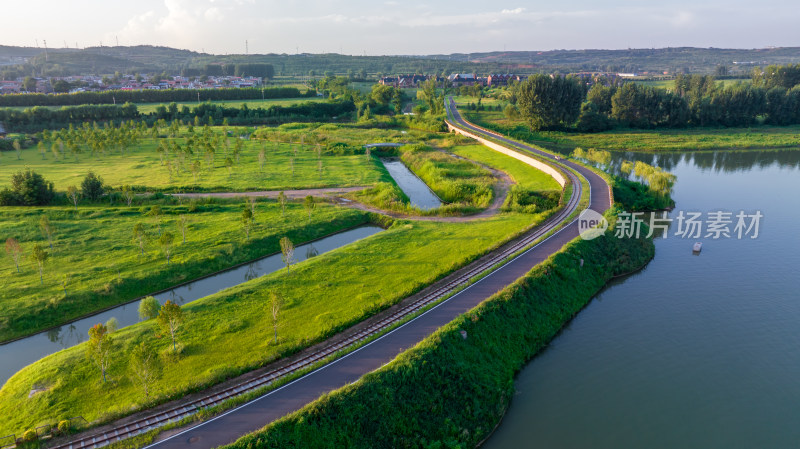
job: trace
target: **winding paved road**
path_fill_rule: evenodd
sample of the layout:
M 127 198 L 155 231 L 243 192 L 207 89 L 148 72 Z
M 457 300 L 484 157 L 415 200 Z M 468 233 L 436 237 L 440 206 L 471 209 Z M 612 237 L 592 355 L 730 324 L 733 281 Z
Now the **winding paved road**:
M 358 380 L 361 376 L 386 364 L 403 351 L 415 345 L 440 327 L 476 306 L 481 302 L 515 281 L 578 235 L 577 221 L 573 221 L 556 233 L 521 254 L 482 279 L 414 319 L 359 349 L 292 382 L 259 398 L 187 430 L 167 436 L 147 448 L 162 449 L 211 448 L 230 443 L 245 434 L 254 431 L 287 414 L 296 411 L 326 393 Z M 578 172 L 588 180 L 591 190 L 590 208 L 601 213 L 610 206 L 609 187 L 602 178 L 590 170 L 567 161 L 559 161 Z M 536 236 L 542 236 L 558 226 L 562 220 L 577 207 L 577 202 L 570 202 L 570 206 L 555 219 L 531 231 Z M 484 136 L 489 133 L 463 120 L 451 100 L 453 125 Z M 493 140 L 505 142 L 509 147 L 536 154 L 542 159 L 553 160 L 550 154 L 513 142 L 495 134 L 491 136 Z M 575 194 L 580 195 L 580 183 L 573 180 Z
M 531 268 L 562 248 L 566 243 L 578 236 L 577 222 L 573 221 L 566 227 L 476 283 L 410 322 L 350 354 L 260 398 L 195 427 L 153 444 L 150 448 L 166 449 L 189 448 L 211 448 L 235 441 L 238 437 L 258 429 L 270 422 L 299 409 L 326 393 L 358 380 L 361 376 L 386 364 L 403 351 L 411 347 L 445 324 L 476 306 L 481 302 L 527 273 Z M 602 178 L 590 170 L 568 161 L 560 161 L 584 176 L 588 180 L 591 190 L 590 208 L 601 213 L 611 206 L 608 186 Z M 474 133 L 487 135 L 487 132 L 465 121 L 461 116 L 450 99 L 455 125 Z M 492 139 L 507 143 L 512 148 L 521 148 L 548 160 L 553 160 L 551 155 L 531 147 L 521 146 L 501 136 L 492 133 Z

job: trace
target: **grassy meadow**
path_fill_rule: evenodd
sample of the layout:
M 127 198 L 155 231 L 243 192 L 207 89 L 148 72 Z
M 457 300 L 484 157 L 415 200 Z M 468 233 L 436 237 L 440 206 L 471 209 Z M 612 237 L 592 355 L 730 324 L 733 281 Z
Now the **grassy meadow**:
M 179 355 L 170 354 L 170 341 L 151 320 L 123 328 L 113 334 L 114 348 L 108 382 L 104 384 L 96 366 L 85 357 L 85 343 L 59 352 L 22 369 L 0 389 L 0 414 L 10 417 L 0 421 L 0 432 L 16 432 L 32 426 L 79 414 L 90 421 L 107 420 L 221 381 L 299 350 L 332 335 L 397 302 L 462 266 L 546 218 L 549 211 L 537 214 L 502 213 L 490 218 L 458 223 L 397 221 L 386 231 L 295 265 L 289 274 L 284 269 L 185 305 L 186 320 L 178 333 Z M 154 398 L 146 399 L 128 373 L 127 356 L 134 345 L 146 341 L 158 351 L 166 362 L 163 376 L 155 386 Z M 515 179 L 531 188 L 551 188 L 541 172 L 516 166 L 508 157 L 474 145 L 456 147 L 465 157 L 476 154 L 484 164 L 509 172 Z M 367 214 L 325 206 L 315 211 L 309 229 L 368 220 Z M 285 299 L 278 323 L 278 341 L 272 341 L 273 330 L 268 307 L 270 292 L 277 292 Z M 483 179 L 488 171 L 474 164 L 447 156 L 453 168 Z M 215 205 L 216 209 L 230 207 L 234 224 L 229 231 L 233 240 L 245 241 L 237 218 L 241 216 L 241 204 Z M 230 254 L 241 246 L 211 234 L 206 240 L 221 241 L 222 248 L 209 249 L 217 254 Z M 370 139 L 408 138 L 407 134 L 391 130 L 367 130 Z M 137 259 L 135 244 L 126 235 L 119 251 L 132 262 Z M 267 201 L 255 216 L 266 221 L 270 213 L 278 213 L 274 202 Z M 358 138 L 359 130 L 345 128 L 337 132 L 343 137 Z M 282 233 L 269 223 L 259 231 L 277 237 Z M 115 226 L 124 229 L 143 217 L 137 210 L 125 225 Z M 163 260 L 153 253 L 154 267 L 164 267 Z M 46 389 L 29 399 L 28 394 L 33 387 Z M 181 245 L 176 245 L 175 266 L 179 264 Z M 265 237 L 265 244 L 276 244 L 272 237 Z M 285 128 L 269 131 L 283 133 L 290 131 Z M 439 151 L 425 151 L 432 154 L 444 154 Z M 290 213 L 304 213 L 299 209 Z
M 183 160 L 171 154 L 162 158 L 157 150 L 159 142 L 167 141 L 186 146 L 186 137 L 167 139 L 144 137 L 123 155 L 118 152 L 91 155 L 86 153 L 75 156 L 62 153 L 58 158 L 48 149 L 44 156 L 34 147 L 22 150 L 20 160 L 14 152 L 4 152 L 0 157 L 0 186 L 8 185 L 12 174 L 30 168 L 54 183 L 56 191 L 65 191 L 69 185 L 79 186 L 84 176 L 91 170 L 101 177 L 105 183 L 115 188 L 125 185 L 138 186 L 141 190 L 173 192 L 208 191 L 248 191 L 352 186 L 360 186 L 388 180 L 388 175 L 379 163 L 358 155 L 316 155 L 315 146 L 300 144 L 299 135 L 296 143 L 272 142 L 255 139 L 244 141 L 238 161 L 230 149 L 217 148 L 212 159 L 198 149 L 193 157 Z M 193 171 L 191 167 L 193 160 L 199 161 L 199 170 Z M 263 167 L 258 157 L 263 148 L 265 155 Z M 234 164 L 228 168 L 225 162 L 229 156 Z M 234 148 L 235 138 L 228 138 L 230 147 Z
M 269 254 L 280 251 L 279 239 L 286 235 L 297 244 L 369 221 L 365 213 L 320 203 L 309 219 L 301 203 L 289 203 L 283 216 L 276 201 L 264 200 L 257 202 L 254 227 L 247 240 L 241 221 L 244 201 L 234 200 L 189 201 L 179 204 L 174 200 L 165 199 L 159 202 L 139 201 L 133 206 L 85 205 L 76 209 L 66 206 L 40 207 L 3 207 L 0 219 L 0 239 L 14 238 L 22 244 L 23 254 L 18 273 L 12 258 L 4 251 L 0 260 L 0 277 L 3 287 L 0 291 L 0 341 L 25 335 L 66 322 L 91 312 L 111 306 Z M 159 226 L 162 232 L 171 232 L 175 237 L 169 266 L 159 243 Z M 41 280 L 38 266 L 31 256 L 32 247 L 38 243 L 49 252 Z M 146 236 L 143 255 L 134 237 L 134 227 L 140 223 L 144 226 Z M 42 217 L 47 217 L 53 229 L 53 249 L 39 226 Z M 156 203 L 164 214 L 159 218 L 146 215 Z M 186 243 L 182 241 L 180 226 L 181 215 L 186 218 Z
M 323 101 L 322 97 L 301 97 L 297 98 L 264 99 L 236 100 L 212 101 L 210 103 L 216 105 L 229 108 L 240 108 L 245 105 L 250 109 L 261 108 L 265 109 L 274 106 L 287 106 L 305 102 L 310 102 Z M 135 103 L 140 113 L 145 114 L 154 113 L 159 106 L 167 106 L 171 103 Z M 178 102 L 177 105 L 179 109 L 185 106 L 193 108 L 204 102 Z
M 183 306 L 187 318 L 177 336 L 181 348 L 179 356 L 168 356 L 163 377 L 155 387 L 156 402 L 211 384 L 298 350 L 335 333 L 398 301 L 475 258 L 541 220 L 542 216 L 511 213 L 469 223 L 439 223 L 435 222 L 397 223 L 389 230 L 298 264 L 287 274 L 285 270 L 264 276 Z M 133 384 L 127 371 L 127 355 L 135 343 L 147 341 L 162 353 L 169 353 L 170 342 L 150 320 L 122 329 L 113 334 L 114 348 L 108 383 L 103 384 L 98 368 L 85 357 L 85 343 L 49 356 L 21 370 L 0 389 L 0 429 L 5 434 L 18 432 L 32 426 L 70 416 L 82 416 L 91 421 L 126 414 L 147 402 L 139 388 Z M 285 302 L 280 315 L 277 344 L 272 341 L 272 327 L 269 319 L 268 298 L 272 291 L 281 293 Z M 48 389 L 29 399 L 28 394 L 34 386 Z

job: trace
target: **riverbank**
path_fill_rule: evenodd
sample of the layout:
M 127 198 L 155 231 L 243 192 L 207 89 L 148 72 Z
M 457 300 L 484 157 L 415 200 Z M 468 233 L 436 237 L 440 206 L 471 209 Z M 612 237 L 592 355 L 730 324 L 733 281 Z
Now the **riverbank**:
M 436 447 L 474 446 L 486 438 L 501 418 L 513 394 L 513 377 L 525 363 L 545 346 L 572 317 L 585 306 L 596 292 L 611 278 L 643 265 L 654 256 L 653 241 L 618 239 L 610 232 L 592 241 L 574 240 L 563 249 L 532 269 L 526 276 L 436 332 L 389 364 L 365 376 L 357 382 L 323 397 L 297 412 L 274 422 L 261 431 L 238 440 L 229 449 L 280 447 Z

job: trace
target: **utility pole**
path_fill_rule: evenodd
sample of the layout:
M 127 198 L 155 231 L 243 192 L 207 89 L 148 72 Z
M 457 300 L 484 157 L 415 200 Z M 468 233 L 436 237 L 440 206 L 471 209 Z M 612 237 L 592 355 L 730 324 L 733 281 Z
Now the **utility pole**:
M 246 52 L 245 50 L 245 55 L 248 55 L 249 54 L 249 50 L 248 41 L 247 39 L 245 42 L 245 46 Z
M 116 46 L 119 47 L 119 45 L 118 36 L 115 36 L 116 42 Z
M 46 40 L 43 40 L 43 42 L 45 50 L 46 62 L 48 61 L 48 56 Z

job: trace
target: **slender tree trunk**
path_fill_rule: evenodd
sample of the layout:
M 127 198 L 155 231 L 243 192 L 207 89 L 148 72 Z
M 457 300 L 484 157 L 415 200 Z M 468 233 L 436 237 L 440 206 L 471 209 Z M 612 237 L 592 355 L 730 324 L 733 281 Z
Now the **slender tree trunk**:
M 277 343 L 277 326 L 274 326 L 274 342 Z

